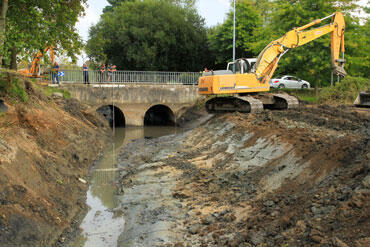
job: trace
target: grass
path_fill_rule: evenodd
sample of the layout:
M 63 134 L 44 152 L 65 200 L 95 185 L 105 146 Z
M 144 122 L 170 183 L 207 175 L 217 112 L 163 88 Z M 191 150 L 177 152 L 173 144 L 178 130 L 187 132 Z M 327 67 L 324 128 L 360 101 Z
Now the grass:
M 39 86 L 39 85 L 37 86 L 45 95 L 50 97 L 54 92 L 58 92 L 60 93 L 67 99 L 71 98 L 71 96 L 70 92 L 65 89 L 55 88 L 56 87 L 43 86 Z
M 353 103 L 357 96 L 360 91 L 370 91 L 370 78 L 352 77 L 348 76 L 339 83 L 333 87 L 323 88 L 320 92 L 318 99 L 319 103 L 327 103 L 348 104 L 353 104 Z
M 16 72 L 12 71 L 2 70 L 4 71 L 0 71 L 0 96 L 7 97 L 13 103 L 25 103 L 29 101 L 29 96 L 26 89 L 26 85 L 32 84 L 32 87 L 40 91 L 45 95 L 50 97 L 53 93 L 58 92 L 62 94 L 65 99 L 71 98 L 70 92 L 65 89 L 57 88 L 53 87 L 43 86 L 38 83 L 36 79 L 30 78 L 26 78 L 19 76 Z
M 302 101 L 314 104 L 317 103 L 318 103 L 318 98 L 315 94 L 315 90 L 313 89 L 289 89 L 286 88 L 282 89 L 271 89 L 271 90 L 273 93 L 284 92 L 295 96 L 301 100 Z
M 16 77 L 12 74 L 5 71 L 6 72 L 1 71 L 3 72 L 0 72 L 0 95 L 6 96 L 10 98 L 10 100 L 14 102 L 14 103 L 19 102 L 27 102 L 28 100 L 28 95 L 25 89 L 25 82 Z

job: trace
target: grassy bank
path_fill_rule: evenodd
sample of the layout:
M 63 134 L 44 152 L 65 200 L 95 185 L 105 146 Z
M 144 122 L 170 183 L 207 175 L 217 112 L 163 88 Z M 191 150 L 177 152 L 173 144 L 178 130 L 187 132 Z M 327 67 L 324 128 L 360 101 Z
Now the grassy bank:
M 316 94 L 315 89 L 273 89 L 273 92 L 285 92 L 289 94 L 298 97 L 302 101 L 309 103 L 316 104 L 352 104 L 360 91 L 370 91 L 370 78 L 352 77 L 348 76 L 339 83 L 332 87 L 320 88 Z
M 38 83 L 36 79 L 24 77 L 13 71 L 4 71 L 6 70 L 0 72 L 0 97 L 8 98 L 13 103 L 21 102 L 26 103 L 29 99 L 27 91 L 31 88 L 35 88 L 37 90 L 41 92 L 46 96 L 50 97 L 54 92 L 58 92 L 62 94 L 68 100 L 71 96 L 67 90 L 53 87 L 43 86 L 39 83 Z

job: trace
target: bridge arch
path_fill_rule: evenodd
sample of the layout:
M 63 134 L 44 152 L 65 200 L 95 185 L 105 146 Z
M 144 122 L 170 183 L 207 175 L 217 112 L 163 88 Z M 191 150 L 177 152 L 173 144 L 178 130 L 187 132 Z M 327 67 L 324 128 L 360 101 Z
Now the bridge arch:
M 153 125 L 164 125 L 171 126 L 175 125 L 176 121 L 175 115 L 172 109 L 169 107 L 165 105 L 161 104 L 151 106 L 145 113 L 144 118 L 144 126 Z
M 113 127 L 113 115 L 114 117 L 114 126 L 117 127 L 125 127 L 126 123 L 125 115 L 123 111 L 118 107 L 115 105 L 107 104 L 109 105 L 103 105 L 97 108 L 97 112 L 104 116 L 104 118 L 108 121 L 110 126 Z

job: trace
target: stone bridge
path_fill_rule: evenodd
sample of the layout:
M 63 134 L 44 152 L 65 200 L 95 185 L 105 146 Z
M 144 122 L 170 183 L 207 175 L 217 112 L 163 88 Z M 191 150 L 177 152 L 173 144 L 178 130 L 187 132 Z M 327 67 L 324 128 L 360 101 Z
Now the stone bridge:
M 128 83 L 124 84 L 93 84 L 89 85 L 64 83 L 62 88 L 66 88 L 71 94 L 71 97 L 78 99 L 80 101 L 89 105 L 99 112 L 103 113 L 109 120 L 109 116 L 114 114 L 115 126 L 121 126 L 168 125 L 176 124 L 177 121 L 186 110 L 195 103 L 199 96 L 197 85 L 165 84 L 132 84 Z

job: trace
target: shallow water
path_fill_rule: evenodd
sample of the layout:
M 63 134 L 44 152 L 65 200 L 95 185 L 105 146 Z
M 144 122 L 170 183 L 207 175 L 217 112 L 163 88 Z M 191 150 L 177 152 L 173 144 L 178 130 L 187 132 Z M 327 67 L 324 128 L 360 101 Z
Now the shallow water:
M 133 140 L 140 139 L 147 137 L 153 138 L 176 133 L 183 132 L 180 128 L 165 126 L 152 126 L 148 127 L 136 127 L 116 128 L 114 131 L 114 136 L 111 144 L 107 146 L 103 156 L 93 174 L 91 179 L 86 202 L 89 208 L 88 212 L 80 226 L 82 231 L 80 235 L 72 246 L 75 247 L 113 247 L 117 246 L 117 239 L 124 229 L 124 218 L 114 210 L 117 207 L 114 194 L 116 190 L 115 182 L 117 177 L 118 172 L 116 168 L 117 158 L 119 152 L 122 147 Z

